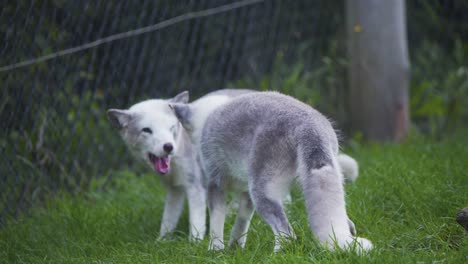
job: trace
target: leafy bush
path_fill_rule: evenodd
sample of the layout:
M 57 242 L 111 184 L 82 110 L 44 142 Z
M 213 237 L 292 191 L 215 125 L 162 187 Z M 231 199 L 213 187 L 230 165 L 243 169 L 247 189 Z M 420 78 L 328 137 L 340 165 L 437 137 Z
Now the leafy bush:
M 421 48 L 413 49 L 411 66 L 412 72 L 410 87 L 410 112 L 413 124 L 420 131 L 438 138 L 445 132 L 450 132 L 462 125 L 468 120 L 468 104 L 466 98 L 468 98 L 468 43 L 457 40 L 453 51 L 447 51 L 436 43 L 427 41 L 422 44 Z M 307 57 L 299 54 L 295 63 L 291 65 L 285 62 L 282 54 L 278 53 L 271 73 L 255 78 L 249 77 L 233 83 L 234 86 L 256 88 L 263 90 L 276 90 L 293 96 L 307 103 L 316 107 L 339 123 L 339 128 L 345 130 L 349 127 L 347 103 L 347 80 L 346 71 L 348 64 L 340 49 L 333 47 L 321 57 L 320 63 L 313 67 L 307 61 Z
M 41 202 L 44 197 L 59 190 L 65 190 L 76 192 L 86 190 L 91 178 L 104 174 L 117 167 L 122 168 L 121 163 L 131 164 L 131 160 L 128 156 L 127 152 L 116 131 L 112 129 L 106 120 L 104 98 L 100 92 L 94 93 L 88 90 L 80 94 L 74 92 L 71 83 L 55 93 L 53 99 L 55 104 L 48 104 L 51 98 L 44 101 L 32 103 L 30 112 L 35 114 L 32 124 L 28 124 L 27 129 L 10 130 L 5 136 L 0 138 L 0 148 L 5 157 L 0 163 L 0 175 L 7 175 L 1 185 L 0 190 L 0 205 L 4 206 L 0 211 L 14 214 L 20 211 L 24 207 Z
M 411 117 L 421 130 L 439 138 L 443 132 L 449 132 L 467 120 L 468 116 L 468 105 L 466 99 L 468 95 L 468 44 L 457 40 L 453 51 L 449 52 L 444 50 L 438 45 L 434 43 L 426 42 L 421 47 L 412 57 L 412 67 L 411 96 L 410 104 L 411 110 Z
M 282 52 L 278 52 L 274 61 L 271 73 L 255 77 L 248 77 L 234 82 L 229 86 L 242 87 L 263 90 L 275 90 L 290 95 L 319 109 L 340 123 L 340 128 L 346 127 L 346 72 L 347 62 L 337 45 L 336 42 L 332 42 L 328 52 L 312 65 L 304 60 L 304 56 L 296 56 L 299 58 L 293 63 L 287 62 Z

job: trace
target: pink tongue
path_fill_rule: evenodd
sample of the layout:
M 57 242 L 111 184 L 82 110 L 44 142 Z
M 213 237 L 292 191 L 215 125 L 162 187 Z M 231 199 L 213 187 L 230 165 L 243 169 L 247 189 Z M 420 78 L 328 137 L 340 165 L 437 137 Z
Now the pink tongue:
M 165 157 L 161 158 L 157 157 L 156 158 L 154 161 L 154 166 L 155 170 L 161 174 L 165 174 L 169 172 L 169 157 Z

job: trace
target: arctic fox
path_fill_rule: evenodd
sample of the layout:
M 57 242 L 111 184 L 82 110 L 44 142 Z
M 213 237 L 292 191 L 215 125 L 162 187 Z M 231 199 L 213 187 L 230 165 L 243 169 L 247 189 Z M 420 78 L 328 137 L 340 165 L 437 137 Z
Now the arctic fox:
M 168 100 L 159 99 L 147 100 L 136 104 L 126 110 L 112 109 L 108 110 L 108 117 L 114 127 L 118 128 L 121 136 L 133 154 L 156 171 L 167 190 L 159 237 L 163 237 L 175 229 L 184 206 L 185 193 L 187 197 L 189 209 L 190 239 L 203 239 L 206 229 L 206 187 L 196 159 L 196 152 L 187 133 L 178 120 L 170 106 L 171 103 L 188 103 L 189 94 L 185 91 Z
M 247 231 L 254 210 L 270 225 L 275 235 L 275 251 L 280 250 L 282 238 L 295 236 L 283 209 L 283 199 L 289 192 L 289 187 L 296 175 L 304 193 L 310 226 L 317 238 L 331 250 L 336 246 L 348 250 L 356 247 L 358 251 L 372 249 L 370 240 L 353 236 L 353 224 L 348 219 L 345 207 L 342 172 L 338 163 L 338 142 L 336 134 L 329 121 L 315 109 L 291 97 L 274 92 L 253 92 L 241 95 L 218 107 L 207 116 L 199 139 L 200 161 L 208 178 L 208 205 L 210 212 L 210 249 L 224 249 L 223 235 L 226 206 L 226 193 L 231 190 L 238 194 L 239 203 L 238 214 L 230 238 L 229 244 L 239 244 L 242 248 L 245 244 Z M 183 107 L 178 109 L 174 104 L 179 119 L 195 112 Z
M 219 107 L 225 105 L 236 97 L 242 95 L 249 93 L 258 92 L 258 91 L 247 89 L 221 89 L 207 94 L 204 96 L 188 104 L 182 104 L 172 103 L 171 106 L 174 110 L 178 118 L 188 133 L 195 147 L 198 147 L 200 142 L 202 130 L 209 115 Z M 358 176 L 358 163 L 351 157 L 343 153 L 339 153 L 337 157 L 339 166 L 344 176 L 345 182 L 354 182 Z

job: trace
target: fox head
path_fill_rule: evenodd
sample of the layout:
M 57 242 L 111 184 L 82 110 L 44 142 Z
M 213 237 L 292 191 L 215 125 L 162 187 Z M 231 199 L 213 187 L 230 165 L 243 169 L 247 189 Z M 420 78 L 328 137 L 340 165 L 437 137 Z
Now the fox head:
M 118 129 L 121 136 L 133 154 L 138 158 L 142 160 L 158 173 L 163 175 L 170 172 L 170 159 L 177 153 L 179 144 L 180 134 L 183 128 L 172 109 L 171 104 L 179 103 L 186 104 L 189 99 L 189 94 L 187 90 L 170 99 L 155 99 L 143 101 L 132 106 L 128 109 L 109 109 L 107 112 L 108 119 L 115 128 Z

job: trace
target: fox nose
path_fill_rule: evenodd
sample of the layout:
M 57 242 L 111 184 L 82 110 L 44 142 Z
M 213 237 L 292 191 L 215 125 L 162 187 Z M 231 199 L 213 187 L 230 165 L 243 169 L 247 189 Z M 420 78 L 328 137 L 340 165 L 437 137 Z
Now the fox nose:
M 168 154 L 171 153 L 173 149 L 173 145 L 171 143 L 167 143 L 163 145 L 163 147 L 164 151 L 168 153 Z

